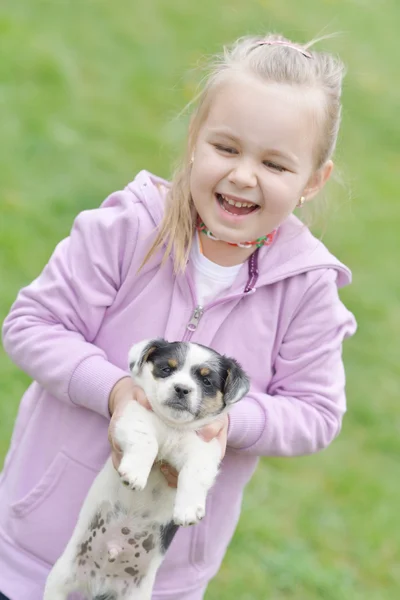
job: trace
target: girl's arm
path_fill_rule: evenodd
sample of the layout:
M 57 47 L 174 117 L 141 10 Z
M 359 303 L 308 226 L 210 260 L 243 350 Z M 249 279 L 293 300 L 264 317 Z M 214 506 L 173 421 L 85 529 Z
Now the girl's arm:
M 343 415 L 346 409 L 345 390 L 345 376 L 342 358 L 342 340 L 354 333 L 356 328 L 354 317 L 344 306 L 338 297 L 335 270 L 325 270 L 304 296 L 301 304 L 286 333 L 274 366 L 274 374 L 266 393 L 251 393 L 231 409 L 228 435 L 228 446 L 234 449 L 261 456 L 290 456 L 310 454 L 326 447 L 340 432 Z
M 39 277 L 28 286 L 21 290 L 3 326 L 3 346 L 14 362 L 32 378 L 58 399 L 94 410 L 108 418 L 108 400 L 111 390 L 117 381 L 128 374 L 108 361 L 106 353 L 92 343 L 99 331 L 106 309 L 112 305 L 118 290 L 128 270 L 135 248 L 138 231 L 136 209 L 132 193 L 125 191 L 113 194 L 105 201 L 100 209 L 85 211 L 79 215 L 75 221 L 70 235 L 57 246 L 49 262 Z

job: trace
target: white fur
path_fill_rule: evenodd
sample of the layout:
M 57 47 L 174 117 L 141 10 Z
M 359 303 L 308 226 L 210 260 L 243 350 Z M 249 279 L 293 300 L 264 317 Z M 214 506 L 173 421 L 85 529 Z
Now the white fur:
M 123 455 L 117 474 L 110 458 L 95 480 L 82 507 L 76 527 L 65 550 L 51 571 L 46 584 L 44 600 L 65 600 L 71 591 L 83 591 L 90 599 L 112 589 L 118 600 L 150 600 L 156 573 L 164 555 L 156 549 L 144 552 L 140 546 L 145 560 L 153 552 L 139 584 L 134 584 L 133 576 L 111 576 L 112 569 L 122 569 L 124 564 L 134 565 L 133 546 L 129 547 L 126 536 L 121 536 L 119 532 L 130 530 L 150 532 L 155 523 L 169 524 L 172 519 L 176 525 L 185 526 L 194 524 L 204 517 L 207 494 L 217 475 L 221 450 L 218 440 L 205 443 L 194 431 L 211 419 L 204 418 L 201 422 L 164 405 L 175 382 L 190 387 L 190 405 L 196 407 L 201 400 L 190 372 L 190 366 L 206 360 L 210 357 L 206 349 L 192 345 L 183 368 L 164 380 L 156 380 L 152 375 L 151 364 L 145 363 L 141 370 L 136 366 L 148 342 L 143 342 L 133 347 L 129 357 L 135 381 L 143 388 L 153 408 L 153 413 L 136 402 L 127 404 L 121 417 L 115 425 L 115 439 L 122 449 Z M 179 472 L 177 490 L 168 486 L 154 461 L 166 461 Z M 104 520 L 111 514 L 109 526 L 104 523 L 105 534 L 101 527 L 93 528 L 93 517 L 100 514 Z M 99 545 L 87 554 L 81 553 L 83 565 L 78 565 L 78 549 Z M 90 544 L 83 544 L 88 541 L 90 535 Z

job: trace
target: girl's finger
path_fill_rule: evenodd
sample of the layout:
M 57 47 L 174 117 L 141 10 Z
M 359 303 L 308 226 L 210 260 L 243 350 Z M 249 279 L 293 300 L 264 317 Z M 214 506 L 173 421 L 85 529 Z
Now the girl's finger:
M 160 464 L 160 469 L 162 473 L 166 479 L 169 486 L 169 487 L 176 488 L 177 486 L 178 479 L 178 475 L 177 471 L 165 463 Z
M 116 470 L 117 470 L 120 464 L 122 457 L 122 453 L 117 451 L 113 450 L 111 456 L 113 465 Z
M 143 389 L 137 386 L 135 386 L 133 393 L 133 398 L 140 404 L 144 407 L 149 410 L 153 410 L 152 409 L 151 405 L 145 394 Z
M 208 442 L 218 436 L 224 427 L 224 422 L 217 420 L 207 425 L 199 430 L 198 434 L 204 441 Z

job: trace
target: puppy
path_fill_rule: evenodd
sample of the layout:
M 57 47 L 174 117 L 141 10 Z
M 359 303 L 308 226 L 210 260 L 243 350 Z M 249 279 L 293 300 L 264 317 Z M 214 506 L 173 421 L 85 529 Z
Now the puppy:
M 171 343 L 158 339 L 139 343 L 132 348 L 129 355 L 130 370 L 135 383 L 143 388 L 152 407 L 151 412 L 136 402 L 129 403 L 115 426 L 115 438 L 122 450 L 123 456 L 117 473 L 109 459 L 95 480 L 82 507 L 76 527 L 66 548 L 48 576 L 43 600 L 66 600 L 71 591 L 80 591 L 91 600 L 150 600 L 157 570 L 179 526 L 193 525 L 204 517 L 207 494 L 217 475 L 221 452 L 219 442 L 215 439 L 207 443 L 196 434 L 197 430 L 228 410 L 231 405 L 241 399 L 249 391 L 249 380 L 237 362 L 210 349 L 193 343 L 177 342 Z M 179 472 L 177 489 L 170 488 L 154 462 L 162 460 L 167 462 Z

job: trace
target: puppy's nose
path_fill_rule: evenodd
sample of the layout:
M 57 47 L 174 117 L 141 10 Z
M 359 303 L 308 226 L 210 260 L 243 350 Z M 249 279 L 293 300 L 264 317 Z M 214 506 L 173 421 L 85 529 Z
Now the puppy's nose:
M 179 399 L 183 399 L 187 397 L 191 390 L 188 386 L 176 384 L 174 387 L 176 394 Z

